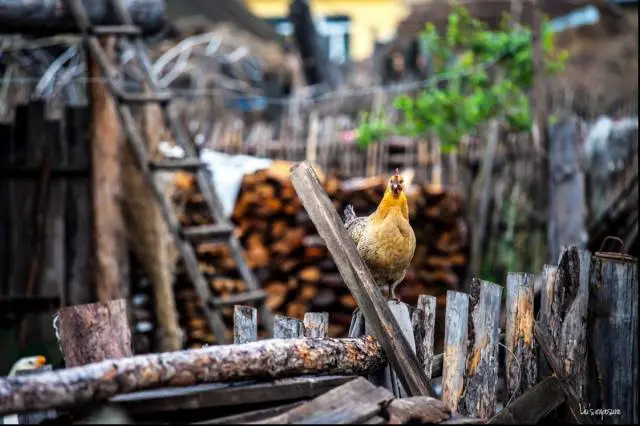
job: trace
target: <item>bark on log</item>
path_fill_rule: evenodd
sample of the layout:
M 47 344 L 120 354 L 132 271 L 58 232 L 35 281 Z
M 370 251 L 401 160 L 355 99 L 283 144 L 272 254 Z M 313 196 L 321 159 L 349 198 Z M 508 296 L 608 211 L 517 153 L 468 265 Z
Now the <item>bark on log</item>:
M 500 307 L 502 291 L 502 287 L 486 281 L 480 281 L 479 299 L 471 311 L 471 318 L 473 325 L 473 333 L 470 338 L 466 369 L 464 401 L 460 409 L 461 414 L 486 419 L 490 418 L 495 414 L 496 400 L 496 392 L 498 376 L 498 352 Z
M 534 274 L 524 273 L 510 273 L 507 276 L 506 325 L 506 352 L 505 356 L 506 368 L 507 391 L 506 400 L 508 401 L 519 396 L 529 388 L 535 385 L 537 378 L 536 358 L 534 351 L 533 323 L 534 319 L 533 310 L 533 287 L 535 278 Z
M 442 400 L 453 413 L 458 413 L 458 404 L 464 388 L 464 379 L 465 363 L 467 352 L 468 323 L 469 303 L 469 296 L 464 293 L 448 291 L 447 295 L 445 319 L 445 335 L 443 364 L 442 387 Z
M 17 33 L 41 36 L 64 33 L 78 33 L 78 29 L 63 0 L 12 1 L 2 0 L 0 4 L 0 32 L 6 34 Z M 165 22 L 165 2 L 161 0 L 126 0 L 124 3 L 135 24 L 139 26 L 144 33 L 151 34 L 161 30 Z M 95 25 L 119 25 L 110 2 L 99 0 L 83 0 L 90 19 Z
M 115 395 L 153 388 L 191 385 L 236 380 L 278 378 L 299 375 L 324 373 L 328 374 L 355 375 L 373 372 L 381 368 L 386 361 L 382 348 L 374 338 L 368 336 L 357 339 L 300 339 L 280 340 L 272 339 L 241 345 L 213 346 L 201 349 L 139 356 L 107 361 L 79 367 L 54 371 L 26 377 L 0 378 L 0 414 L 14 413 L 70 406 L 108 398 Z
M 132 356 L 131 334 L 128 319 L 126 299 L 120 299 L 107 302 L 72 306 L 61 309 L 58 314 L 58 330 L 66 367 L 70 368 L 112 359 L 117 359 Z
M 95 245 L 93 264 L 93 280 L 96 290 L 97 301 L 102 302 L 120 298 L 128 298 L 128 287 L 123 284 L 129 282 L 127 274 L 128 254 L 126 247 L 126 235 L 120 202 L 122 193 L 121 182 L 121 157 L 125 141 L 120 126 L 114 101 L 105 82 L 91 80 L 104 78 L 96 60 L 88 54 L 88 84 L 91 118 L 92 182 L 93 206 L 93 234 Z M 114 36 L 102 39 L 101 43 L 108 55 L 114 56 L 115 40 Z
M 620 409 L 620 415 L 607 416 L 603 418 L 605 424 L 639 424 L 638 391 L 638 323 L 638 274 L 637 259 L 628 256 L 615 258 L 597 253 L 593 258 L 590 282 L 589 336 L 591 340 L 590 351 L 590 397 L 591 409 Z

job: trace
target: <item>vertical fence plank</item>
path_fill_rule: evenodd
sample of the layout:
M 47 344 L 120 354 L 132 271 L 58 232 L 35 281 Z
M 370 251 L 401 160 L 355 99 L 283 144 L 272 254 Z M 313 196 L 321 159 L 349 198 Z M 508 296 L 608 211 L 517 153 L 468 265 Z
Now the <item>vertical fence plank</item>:
M 534 350 L 533 323 L 534 319 L 533 312 L 533 291 L 535 275 L 527 273 L 513 273 L 509 272 L 507 276 L 506 323 L 506 345 L 505 364 L 507 387 L 505 406 L 512 398 L 516 398 L 536 383 L 537 377 L 537 368 Z
M 329 314 L 326 312 L 317 313 L 313 312 L 305 313 L 303 322 L 304 326 L 304 337 L 313 338 L 323 338 L 327 336 L 328 330 L 329 318 Z
M 574 390 L 578 398 L 586 398 L 586 343 L 588 288 L 590 261 L 591 256 L 588 251 L 580 250 L 575 246 L 562 249 L 552 291 L 542 308 L 548 321 L 546 331 L 550 337 L 550 351 L 557 354 L 558 358 L 564 362 L 564 375 L 569 378 L 569 384 Z
M 414 334 L 417 358 L 422 362 L 425 373 L 429 380 L 432 376 L 432 367 L 434 355 L 434 337 L 435 327 L 436 299 L 434 296 L 420 295 L 417 303 L 417 307 L 412 316 L 412 322 Z
M 590 379 L 589 399 L 592 408 L 619 409 L 621 414 L 602 418 L 606 424 L 639 424 L 638 392 L 638 362 L 638 268 L 637 259 L 631 257 L 612 259 L 596 255 L 593 260 L 590 284 L 589 316 L 590 315 L 589 336 L 593 343 L 590 347 Z
M 544 264 L 541 276 L 541 288 L 539 316 L 540 325 L 544 331 L 549 329 L 549 317 L 552 310 L 551 305 L 553 300 L 553 296 L 557 271 L 557 266 Z M 538 380 L 540 381 L 550 373 L 550 369 L 543 353 L 539 350 L 538 355 Z
M 235 305 L 234 308 L 234 344 L 239 344 L 253 342 L 257 340 L 257 309 L 251 306 Z
M 83 171 L 78 177 L 68 182 L 65 202 L 66 206 L 65 240 L 66 282 L 64 298 L 67 305 L 76 305 L 88 303 L 94 299 L 95 295 L 90 284 L 90 258 L 93 248 L 91 220 L 83 220 L 83 218 L 90 218 L 92 209 L 89 167 L 90 163 L 90 156 L 88 134 L 87 130 L 89 125 L 89 111 L 86 105 L 67 106 L 65 113 L 65 126 L 64 133 L 66 141 L 69 167 Z
M 10 259 L 11 254 L 10 241 L 11 233 L 10 200 L 13 184 L 10 178 L 6 176 L 0 176 L 0 205 L 5 206 L 5 208 L 0 209 L 0 294 L 5 295 L 9 293 L 9 277 L 12 266 Z M 0 169 L 10 165 L 13 160 L 13 122 L 0 122 Z
M 469 351 L 467 358 L 464 401 L 461 405 L 461 413 L 486 420 L 495 414 L 496 402 L 496 392 L 498 376 L 498 354 L 500 309 L 502 290 L 501 286 L 485 281 L 479 281 L 479 296 L 471 311 L 472 332 L 470 331 Z
M 464 293 L 453 291 L 447 291 L 445 319 L 445 333 L 443 366 L 442 387 L 442 400 L 451 411 L 455 413 L 458 412 L 458 403 L 464 388 L 464 374 L 467 349 L 469 296 Z
M 288 339 L 299 338 L 303 336 L 303 331 L 304 327 L 302 321 L 297 319 L 281 315 L 276 315 L 274 322 L 274 338 L 281 339 Z

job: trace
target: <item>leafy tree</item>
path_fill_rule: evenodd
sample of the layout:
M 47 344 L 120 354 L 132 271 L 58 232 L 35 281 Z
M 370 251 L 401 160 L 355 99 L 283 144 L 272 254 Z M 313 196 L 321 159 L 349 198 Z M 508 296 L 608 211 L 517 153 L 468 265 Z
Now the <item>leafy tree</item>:
M 462 136 L 471 132 L 480 124 L 492 118 L 503 118 L 513 131 L 531 131 L 532 121 L 528 91 L 532 85 L 534 76 L 532 31 L 520 25 L 512 25 L 505 16 L 499 30 L 491 30 L 485 24 L 472 17 L 465 8 L 455 7 L 449 16 L 446 33 L 441 35 L 431 22 L 420 35 L 431 61 L 435 84 L 429 84 L 414 97 L 403 95 L 396 97 L 393 107 L 401 112 L 401 121 L 396 125 L 389 124 L 384 115 L 376 117 L 365 117 L 358 130 L 358 144 L 364 147 L 383 138 L 392 132 L 413 136 L 423 136 L 433 131 L 440 139 L 443 152 L 449 152 L 455 149 Z M 567 52 L 554 49 L 552 32 L 546 21 L 542 28 L 543 49 L 547 71 L 553 73 L 563 69 L 568 56 Z M 501 70 L 498 77 L 497 69 Z

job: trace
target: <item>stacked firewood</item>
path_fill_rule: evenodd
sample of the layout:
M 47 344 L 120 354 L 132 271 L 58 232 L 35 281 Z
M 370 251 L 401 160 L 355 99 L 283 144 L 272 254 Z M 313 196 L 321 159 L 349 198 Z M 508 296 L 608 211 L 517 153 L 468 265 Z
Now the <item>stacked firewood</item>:
M 329 336 L 339 337 L 346 335 L 356 303 L 342 279 L 332 258 L 301 204 L 289 179 L 289 163 L 275 163 L 272 167 L 244 177 L 232 218 L 237 227 L 236 232 L 242 243 L 248 263 L 268 295 L 266 303 L 274 312 L 300 318 L 308 311 L 324 311 L 330 313 Z M 409 191 L 412 215 L 410 219 L 416 234 L 417 246 L 413 263 L 404 283 L 398 289 L 397 294 L 403 301 L 415 305 L 419 294 L 435 294 L 443 307 L 446 290 L 459 288 L 467 263 L 467 238 L 462 215 L 462 203 L 459 196 L 445 191 L 440 187 L 413 185 Z M 386 177 L 355 179 L 342 182 L 334 177 L 321 177 L 325 189 L 341 215 L 347 204 L 352 204 L 359 216 L 369 214 L 376 208 L 383 195 L 386 183 Z M 244 291 L 244 284 L 237 274 L 233 260 L 224 245 L 207 243 L 199 246 L 197 250 L 201 266 L 215 294 L 224 295 Z M 192 346 L 215 342 L 214 338 L 200 315 L 196 293 L 179 278 L 177 289 L 178 307 Z M 196 194 L 191 179 L 177 190 L 183 206 L 181 219 L 184 225 L 205 224 L 203 201 Z M 232 307 L 222 313 L 231 325 Z

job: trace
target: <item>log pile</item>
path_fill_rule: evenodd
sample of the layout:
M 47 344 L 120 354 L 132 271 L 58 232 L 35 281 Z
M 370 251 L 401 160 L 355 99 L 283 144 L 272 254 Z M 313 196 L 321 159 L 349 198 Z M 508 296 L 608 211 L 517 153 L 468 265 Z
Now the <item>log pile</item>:
M 346 336 L 356 304 L 343 281 L 334 262 L 303 208 L 289 179 L 290 163 L 276 162 L 273 166 L 244 177 L 232 218 L 237 227 L 236 232 L 243 245 L 248 263 L 268 295 L 266 303 L 274 312 L 301 319 L 308 311 L 329 312 L 329 336 Z M 413 185 L 409 192 L 411 217 L 411 223 L 416 233 L 417 247 L 413 263 L 404 283 L 398 288 L 397 295 L 407 303 L 415 305 L 420 294 L 431 294 L 438 298 L 439 313 L 443 314 L 446 290 L 459 290 L 467 264 L 467 244 L 466 227 L 462 218 L 462 201 L 460 197 L 433 185 Z M 332 176 L 320 176 L 324 187 L 341 215 L 347 204 L 353 204 L 358 215 L 365 215 L 374 211 L 382 197 L 386 183 L 386 177 L 354 179 L 343 182 Z M 199 246 L 197 250 L 203 272 L 210 281 L 214 294 L 225 295 L 244 291 L 244 284 L 237 274 L 233 260 L 224 246 L 217 243 L 206 243 Z M 188 281 L 179 274 L 176 289 L 176 295 L 189 346 L 196 347 L 206 344 L 213 344 L 215 340 L 199 310 L 199 302 Z M 192 178 L 186 174 L 179 177 L 175 201 L 181 205 L 181 220 L 184 226 L 208 224 L 203 201 L 197 194 Z M 223 313 L 231 331 L 233 308 L 228 308 Z

